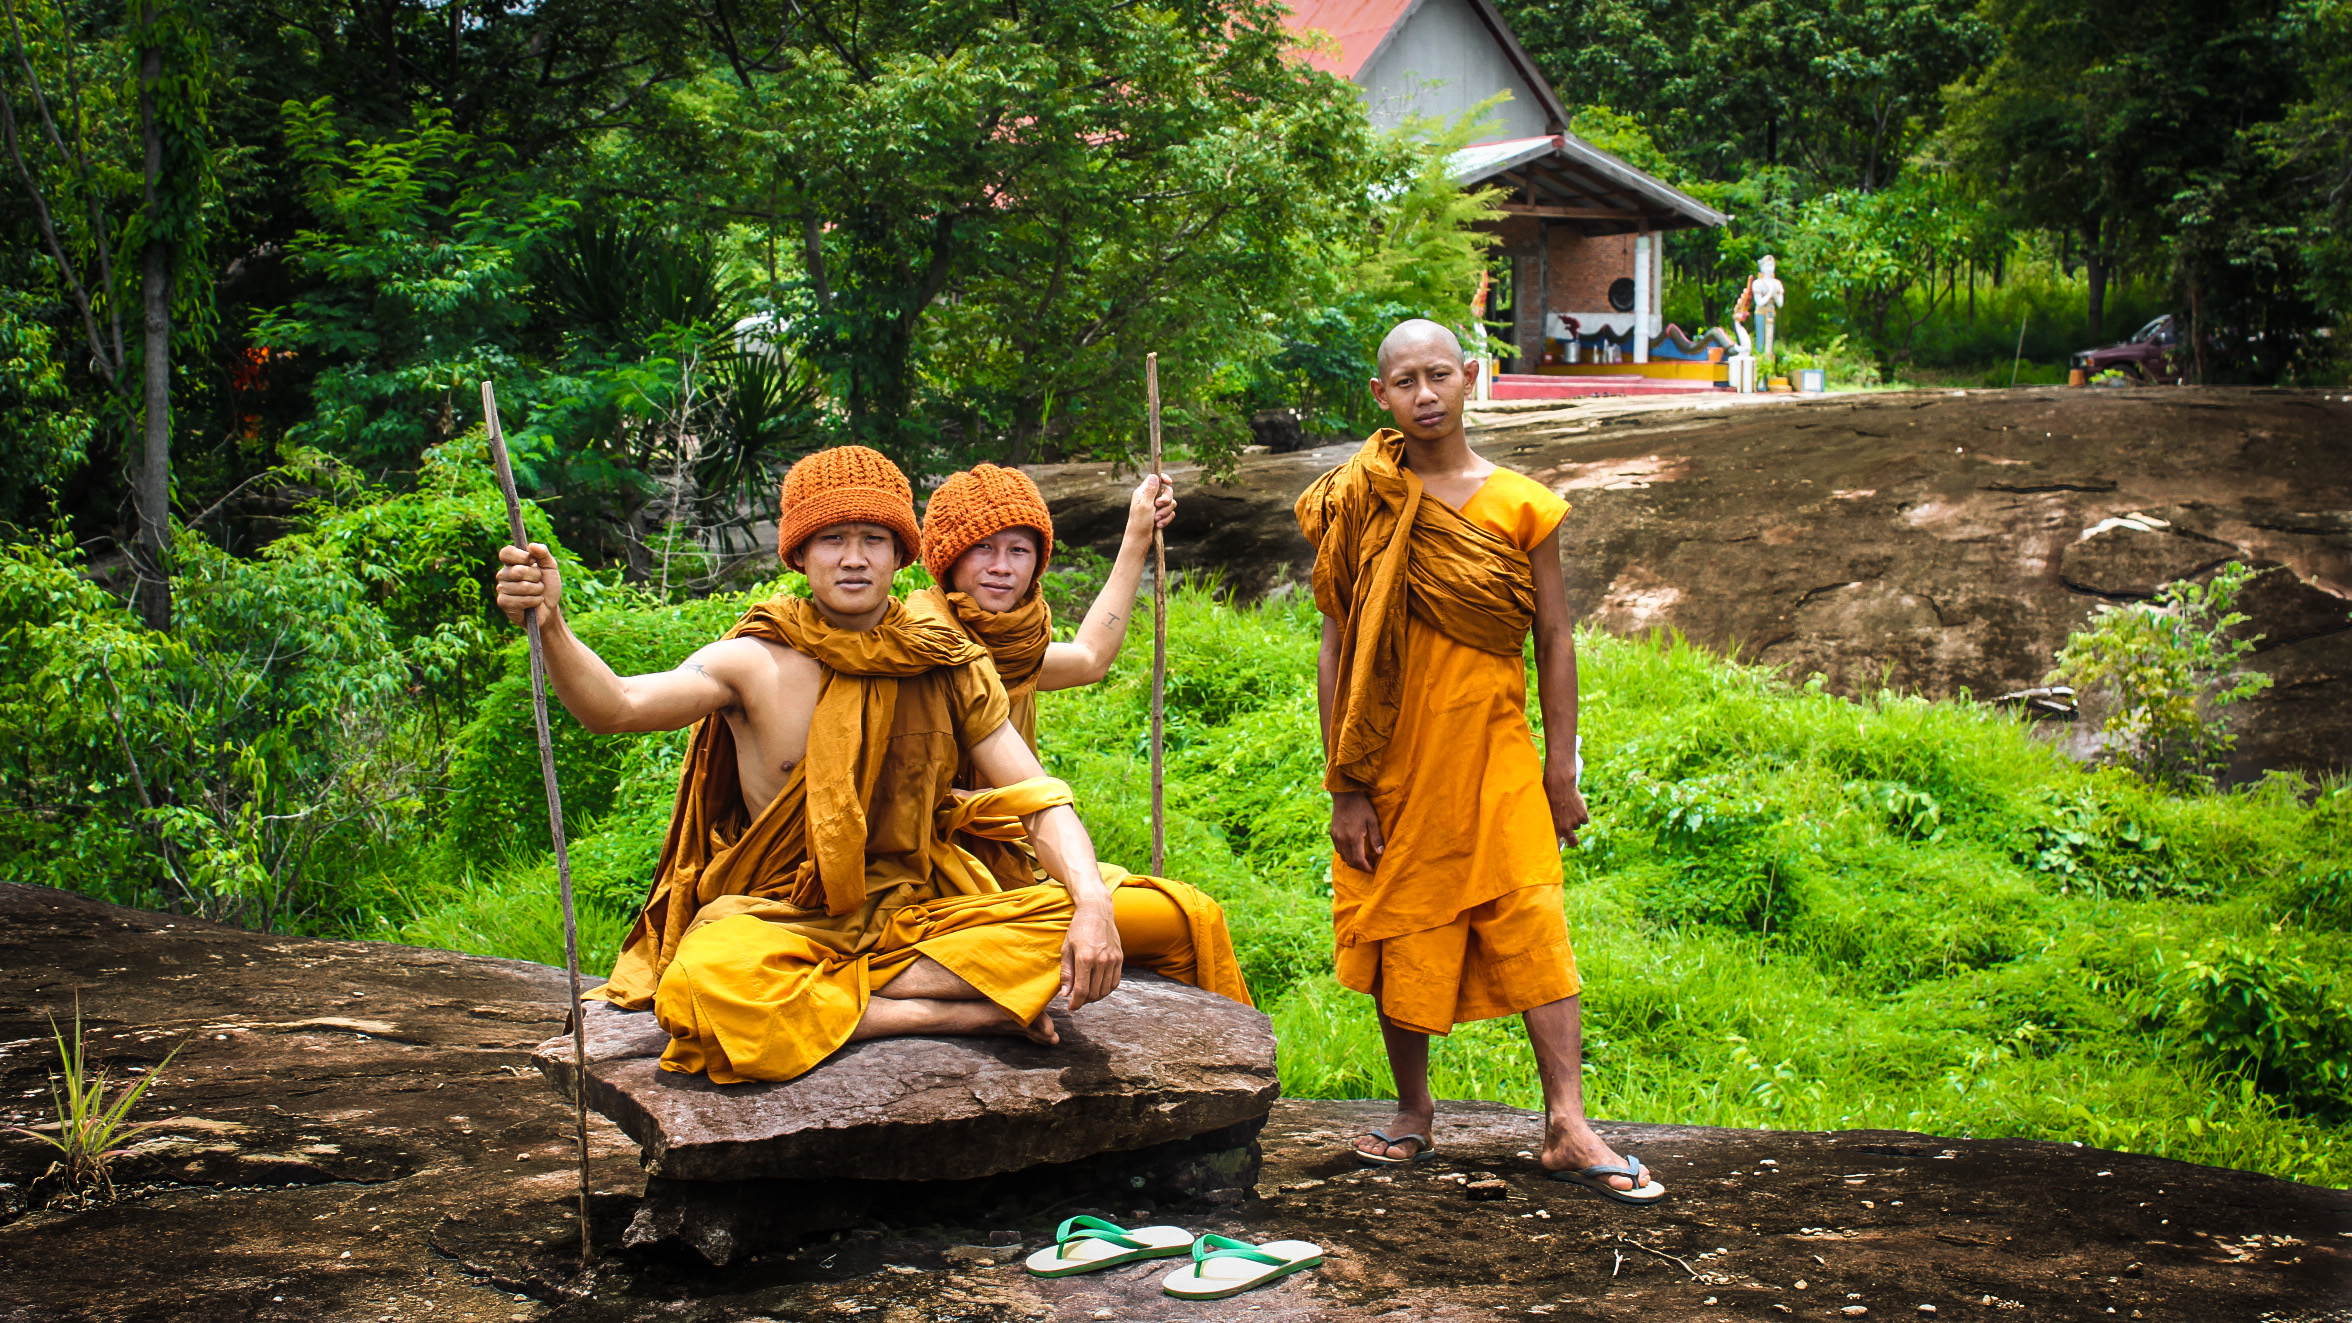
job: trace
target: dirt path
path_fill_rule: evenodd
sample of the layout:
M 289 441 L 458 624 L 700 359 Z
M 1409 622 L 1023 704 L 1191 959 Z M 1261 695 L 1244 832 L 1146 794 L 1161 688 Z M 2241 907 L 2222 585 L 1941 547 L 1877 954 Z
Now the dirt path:
M 2352 1195 L 2253 1175 L 2055 1144 L 1865 1132 L 1818 1134 L 1607 1124 L 1604 1135 L 1648 1161 L 1673 1194 L 1658 1208 L 1625 1209 L 1540 1177 L 1531 1160 L 1540 1118 L 1496 1104 L 1442 1104 L 1439 1157 L 1407 1169 L 1364 1172 L 1343 1155 L 1347 1137 L 1387 1115 L 1375 1103 L 1283 1101 L 1266 1128 L 1260 1198 L 1220 1206 L 1004 1208 L 975 1225 L 942 1225 L 918 1207 L 723 1270 L 617 1248 L 642 1183 L 627 1139 L 600 1122 L 593 1135 L 601 1268 L 584 1295 L 573 1272 L 569 1109 L 527 1068 L 529 1049 L 556 1027 L 562 974 L 546 967 L 381 944 L 274 938 L 0 883 L 0 1122 L 30 1122 L 45 1093 L 46 1021 L 80 991 L 95 1053 L 118 1069 L 153 1065 L 184 1039 L 146 1114 L 178 1117 L 123 1163 L 124 1201 L 90 1211 L 23 1206 L 47 1160 L 32 1140 L 0 1136 L 0 1319 L 10 1323 L 310 1323 L 327 1320 L 745 1323 L 839 1318 L 914 1323 L 1086 1320 L 1733 1319 L 2333 1319 L 2352 1287 Z M 1252 1237 L 1307 1237 L 1328 1248 L 1327 1266 L 1270 1290 L 1211 1305 L 1185 1305 L 1157 1293 L 1163 1263 L 1050 1282 L 1026 1277 L 1017 1261 L 1075 1211 Z
M 1921 391 L 1692 406 L 1676 398 L 1515 404 L 1473 414 L 1473 444 L 1486 456 L 1544 481 L 1573 503 L 1561 539 L 1574 610 L 1619 634 L 1666 628 L 1800 678 L 1819 671 L 1836 692 L 1869 693 L 1882 685 L 1936 696 L 1993 695 L 2042 683 L 2057 647 L 2103 603 L 2131 600 L 2232 558 L 2280 569 L 2259 579 L 2242 606 L 2264 638 L 2256 661 L 2276 687 L 2243 709 L 2240 767 L 2352 767 L 2352 398 L 2313 390 L 2153 389 Z M 1288 455 L 1249 456 L 1230 485 L 1192 484 L 1171 534 L 1172 565 L 1215 573 L 1244 594 L 1302 579 L 1313 558 L 1288 509 L 1312 478 L 1353 451 L 1348 444 Z M 1038 468 L 1064 541 L 1114 549 L 1126 480 L 1097 465 Z

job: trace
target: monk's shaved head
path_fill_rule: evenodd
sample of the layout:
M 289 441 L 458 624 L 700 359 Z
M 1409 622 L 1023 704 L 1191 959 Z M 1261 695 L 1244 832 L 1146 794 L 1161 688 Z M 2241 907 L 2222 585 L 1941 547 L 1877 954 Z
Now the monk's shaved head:
M 1400 323 L 1389 332 L 1380 345 L 1377 356 L 1377 368 L 1384 377 L 1395 358 L 1409 351 L 1434 348 L 1447 353 L 1458 367 L 1466 361 L 1458 336 L 1442 324 L 1426 319 L 1412 319 Z

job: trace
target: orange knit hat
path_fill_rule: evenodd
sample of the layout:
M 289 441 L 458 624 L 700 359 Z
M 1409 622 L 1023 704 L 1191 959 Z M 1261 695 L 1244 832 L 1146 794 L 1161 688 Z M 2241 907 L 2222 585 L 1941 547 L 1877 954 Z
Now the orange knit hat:
M 908 480 L 894 463 L 872 448 L 850 445 L 819 451 L 794 462 L 782 482 L 778 542 L 780 555 L 791 568 L 800 568 L 799 552 L 810 537 L 829 526 L 852 522 L 872 523 L 890 529 L 899 540 L 902 566 L 922 546 Z
M 956 560 L 975 543 L 1008 529 L 1024 526 L 1038 531 L 1043 539 L 1037 570 L 1041 576 L 1053 557 L 1054 533 L 1050 512 L 1035 481 L 1018 469 L 982 463 L 970 470 L 950 476 L 931 497 L 926 510 L 922 551 L 924 564 L 936 582 L 948 586 L 948 572 Z

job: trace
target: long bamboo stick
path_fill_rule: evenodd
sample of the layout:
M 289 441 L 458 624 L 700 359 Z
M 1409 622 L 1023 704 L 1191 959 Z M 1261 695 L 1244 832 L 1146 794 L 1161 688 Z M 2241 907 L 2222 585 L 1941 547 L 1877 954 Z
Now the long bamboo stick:
M 549 718 L 543 634 L 535 607 L 525 612 L 534 712 L 546 802 L 559 883 L 569 995 L 568 1014 L 575 1055 L 575 1128 L 580 1178 L 578 1200 L 583 1270 L 592 1262 L 589 1153 L 585 1116 L 586 1064 L 584 1016 L 582 1012 L 576 913 Z M 507 507 L 513 546 L 528 550 L 529 540 L 491 382 L 484 380 L 481 389 L 489 449 Z
M 1165 860 L 1164 750 L 1164 717 L 1167 668 L 1167 572 L 1164 533 L 1156 524 L 1153 533 L 1154 577 L 1154 643 L 1150 706 L 1151 876 L 1163 876 Z M 1161 410 L 1156 352 L 1146 355 L 1150 461 L 1152 472 L 1164 491 L 1165 484 L 1162 449 Z

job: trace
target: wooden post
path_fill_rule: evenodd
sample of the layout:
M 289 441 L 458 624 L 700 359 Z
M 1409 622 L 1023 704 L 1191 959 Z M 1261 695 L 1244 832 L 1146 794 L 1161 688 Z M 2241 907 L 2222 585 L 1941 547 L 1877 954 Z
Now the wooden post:
M 1154 577 L 1154 644 L 1151 680 L 1149 744 L 1150 758 L 1151 827 L 1150 874 L 1155 877 L 1164 875 L 1165 853 L 1164 762 L 1164 714 L 1167 665 L 1167 571 L 1163 531 L 1155 525 L 1153 533 Z M 1164 490 L 1160 400 L 1156 352 L 1146 354 L 1150 460 L 1152 473 Z
M 525 613 L 534 712 L 546 802 L 559 883 L 569 995 L 568 1014 L 575 1055 L 575 1131 L 580 1176 L 578 1200 L 583 1270 L 592 1262 L 589 1155 L 585 1110 L 586 1064 L 584 1016 L 582 1012 L 576 915 L 549 718 L 543 636 L 535 607 Z M 506 503 L 513 546 L 528 550 L 529 540 L 491 383 L 485 379 L 481 388 L 489 450 Z

